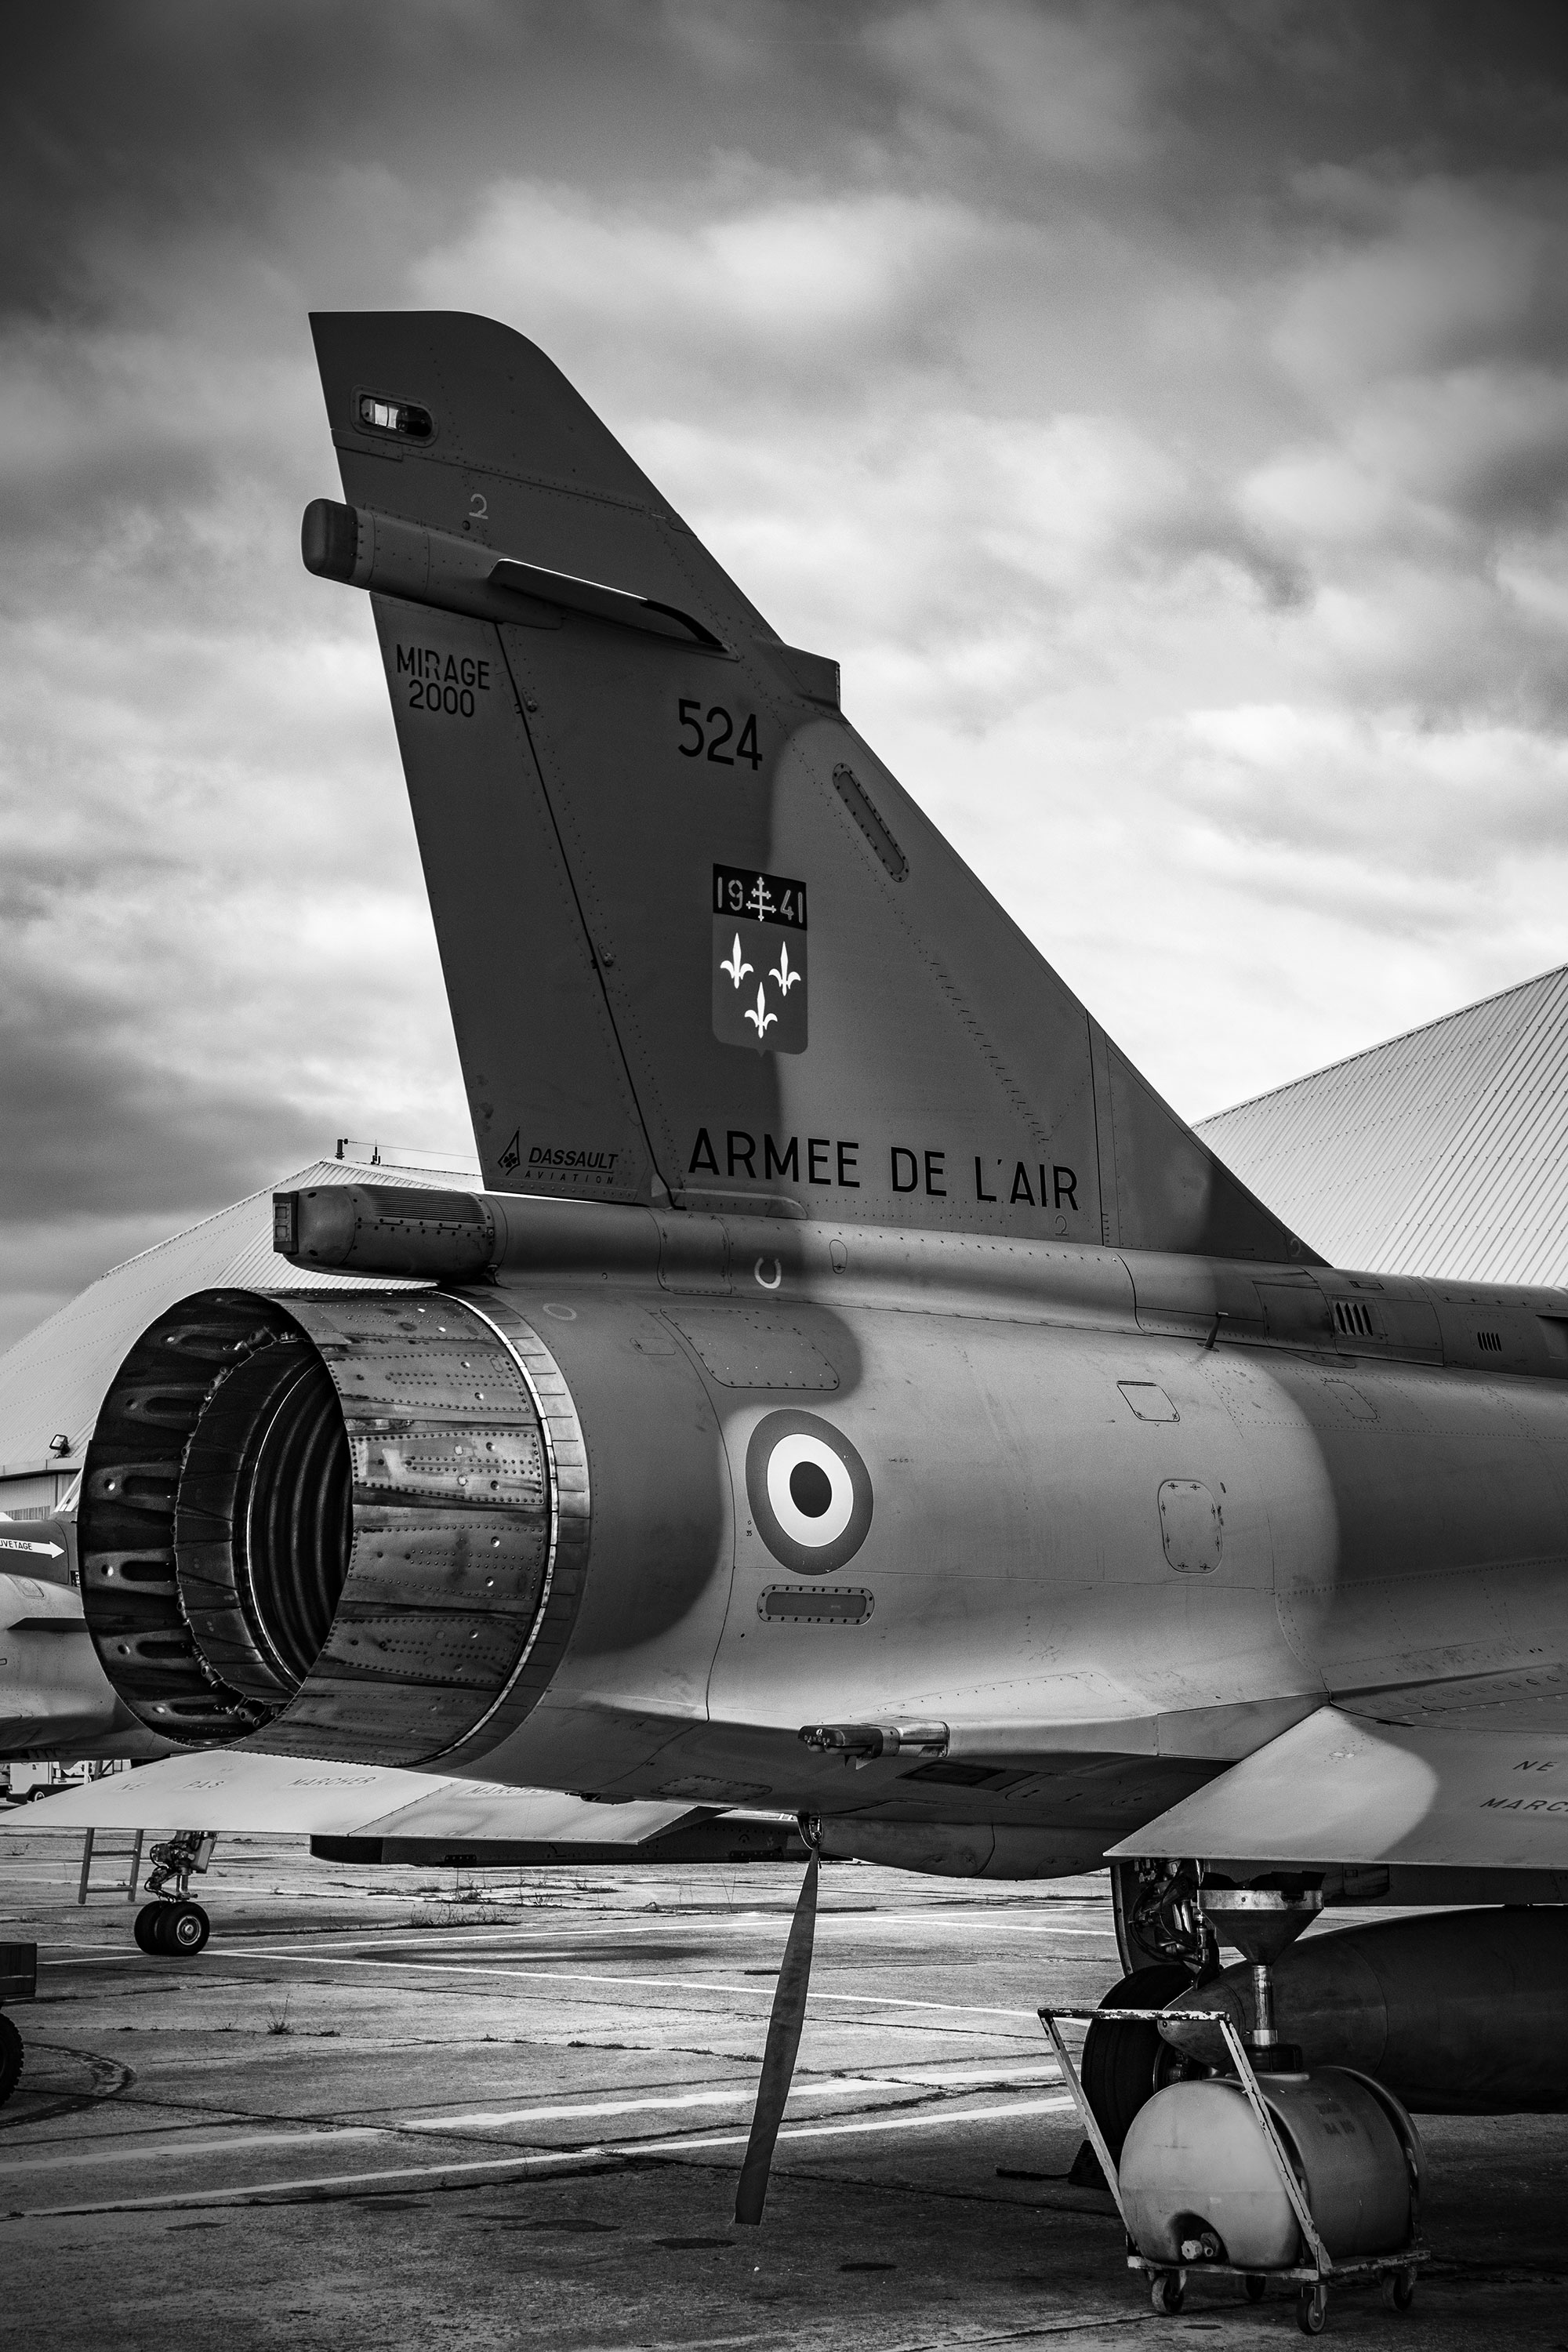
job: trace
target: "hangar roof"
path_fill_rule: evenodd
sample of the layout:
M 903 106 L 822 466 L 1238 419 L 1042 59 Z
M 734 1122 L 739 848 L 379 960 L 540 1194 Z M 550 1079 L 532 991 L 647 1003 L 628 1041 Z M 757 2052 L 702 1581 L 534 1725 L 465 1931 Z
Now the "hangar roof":
M 107 1272 L 0 1357 L 0 1478 L 79 1466 L 108 1382 L 143 1328 L 189 1292 L 231 1286 L 292 1293 L 337 1289 L 392 1289 L 426 1286 L 306 1271 L 277 1256 L 272 1248 L 272 1191 L 268 1186 Z M 280 1181 L 276 1189 L 371 1181 L 378 1184 L 427 1185 L 445 1177 L 468 1190 L 475 1184 L 474 1173 L 414 1169 L 384 1160 L 373 1166 L 334 1160 L 318 1162 Z M 73 1443 L 62 1466 L 48 1452 L 49 1436 L 68 1432 Z
M 1568 970 L 1565 965 L 1201 1121 L 1196 1130 L 1247 1186 L 1334 1265 L 1460 1279 L 1558 1285 L 1568 1281 Z

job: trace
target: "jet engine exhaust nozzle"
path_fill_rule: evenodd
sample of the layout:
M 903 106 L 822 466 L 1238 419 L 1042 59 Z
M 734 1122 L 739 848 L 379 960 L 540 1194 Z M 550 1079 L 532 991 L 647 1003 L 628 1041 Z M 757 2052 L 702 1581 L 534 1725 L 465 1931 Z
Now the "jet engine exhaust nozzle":
M 189 1746 L 225 1742 L 250 1733 L 269 1750 L 405 1765 L 485 1750 L 527 1712 L 553 1669 L 574 1612 L 588 1535 L 585 1459 L 572 1402 L 552 1358 L 523 1319 L 498 1300 L 481 1312 L 443 1294 L 277 1297 L 217 1290 L 181 1301 L 142 1334 L 111 1384 L 86 1459 L 79 1525 L 83 1607 L 101 1663 L 119 1695 L 147 1727 Z

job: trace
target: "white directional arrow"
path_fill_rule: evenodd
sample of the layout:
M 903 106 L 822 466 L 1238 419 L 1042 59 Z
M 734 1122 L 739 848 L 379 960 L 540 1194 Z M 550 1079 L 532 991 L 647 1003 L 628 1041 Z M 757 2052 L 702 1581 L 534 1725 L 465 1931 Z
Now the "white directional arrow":
M 12 1538 L 0 1537 L 0 1549 L 46 1556 L 56 1559 L 63 1556 L 64 1547 L 52 1542 L 39 1542 Z

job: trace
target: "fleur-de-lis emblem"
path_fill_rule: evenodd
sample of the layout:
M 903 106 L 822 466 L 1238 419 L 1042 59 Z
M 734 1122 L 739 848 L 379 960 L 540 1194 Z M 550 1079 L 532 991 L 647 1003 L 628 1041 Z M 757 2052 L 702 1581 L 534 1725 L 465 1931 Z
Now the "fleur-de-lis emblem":
M 802 975 L 790 965 L 786 941 L 781 945 L 781 953 L 779 964 L 770 970 L 769 976 L 777 982 L 782 995 L 786 999 L 790 990 L 794 985 L 801 984 Z
M 743 1017 L 756 1027 L 759 1040 L 764 1035 L 767 1026 L 776 1024 L 778 1015 L 766 1011 L 763 988 L 759 986 L 755 1009 L 747 1009 Z
M 731 959 L 721 959 L 720 969 L 730 974 L 734 987 L 738 990 L 743 978 L 754 969 L 751 964 L 742 960 L 741 943 L 737 930 L 734 937 Z

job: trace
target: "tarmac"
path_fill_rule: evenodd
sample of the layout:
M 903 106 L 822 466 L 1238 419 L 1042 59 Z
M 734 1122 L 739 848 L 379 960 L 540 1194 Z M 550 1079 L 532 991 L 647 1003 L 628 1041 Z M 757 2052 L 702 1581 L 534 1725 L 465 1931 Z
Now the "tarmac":
M 738 2230 L 731 2210 L 770 2003 L 800 1874 L 775 1866 L 479 1872 L 353 1869 L 312 1861 L 303 1839 L 226 1839 L 202 1887 L 213 1939 L 194 1959 L 149 1959 L 132 1944 L 122 1839 L 101 1840 L 86 1906 L 76 1904 L 80 1841 L 37 1834 L 0 1845 L 1 1936 L 39 1940 L 39 2000 L 12 2011 L 27 2044 L 23 2084 L 0 2115 L 0 2332 L 7 2352 L 248 2352 L 248 2347 L 550 2347 L 550 2352 L 938 2351 L 938 2347 L 1173 2345 L 1201 2333 L 1237 2348 L 1299 2340 L 1289 2292 L 1247 2307 L 1234 2282 L 1194 2281 L 1179 2317 L 1155 2315 L 1108 2195 L 1067 2181 L 1082 2135 L 1036 2015 L 1040 2002 L 1093 2002 L 1120 1973 L 1104 1878 L 979 1886 L 840 1864 L 824 1868 L 810 2010 L 763 2224 Z M 1568 2117 L 1424 2120 L 1430 2174 L 1423 2223 L 1435 2254 L 1408 2314 L 1348 2285 L 1331 2295 L 1328 2337 L 1432 2351 L 1482 2342 L 1568 2351 Z

